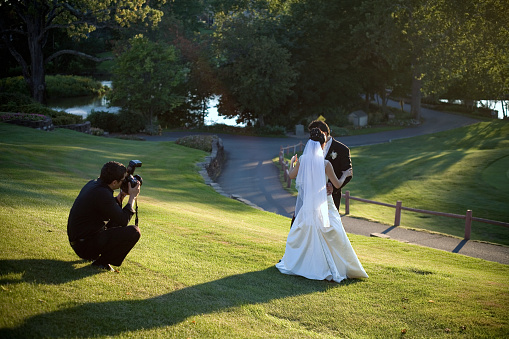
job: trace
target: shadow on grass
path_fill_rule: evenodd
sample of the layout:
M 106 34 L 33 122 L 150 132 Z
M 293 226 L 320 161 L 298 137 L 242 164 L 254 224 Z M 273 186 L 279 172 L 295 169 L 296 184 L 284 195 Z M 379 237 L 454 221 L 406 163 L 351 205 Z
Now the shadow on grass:
M 170 293 L 143 300 L 119 300 L 104 302 L 76 304 L 75 300 L 71 306 L 52 312 L 36 315 L 26 319 L 22 324 L 14 328 L 5 328 L 0 330 L 0 338 L 23 337 L 82 337 L 115 336 L 127 332 L 159 328 L 178 324 L 194 316 L 226 311 L 231 308 L 247 305 L 265 303 L 274 300 L 325 291 L 332 288 L 340 288 L 363 281 L 353 279 L 347 280 L 339 284 L 323 281 L 314 281 L 300 277 L 283 275 L 273 266 L 262 270 L 230 276 L 221 279 L 179 289 Z M 55 262 L 58 268 L 70 264 L 65 262 Z M 191 318 L 188 325 L 192 325 Z
M 50 285 L 58 285 L 77 280 L 100 273 L 100 271 L 91 268 L 87 265 L 76 269 L 75 265 L 87 262 L 81 259 L 69 262 L 65 261 L 46 259 L 20 259 L 18 260 L 0 260 L 0 276 L 12 275 L 16 276 L 21 274 L 22 278 L 4 278 L 0 279 L 0 285 L 7 284 L 13 284 L 22 282 L 39 283 Z

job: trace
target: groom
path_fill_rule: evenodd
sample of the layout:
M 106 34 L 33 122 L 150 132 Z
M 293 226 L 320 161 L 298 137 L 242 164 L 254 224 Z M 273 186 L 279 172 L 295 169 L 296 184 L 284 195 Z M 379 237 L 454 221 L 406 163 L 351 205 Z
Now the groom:
M 325 135 L 327 140 L 324 149 L 325 159 L 329 161 L 332 165 L 335 173 L 338 178 L 342 176 L 342 172 L 352 167 L 349 148 L 347 146 L 331 137 L 329 126 L 324 121 L 316 120 L 311 122 L 307 129 L 311 130 L 313 128 L 319 128 Z M 336 189 L 329 181 L 327 188 L 328 193 L 332 192 L 332 196 L 336 207 L 339 210 L 342 192 L 341 193 L 341 188 L 345 186 L 350 181 L 352 177 L 347 177 L 340 189 Z

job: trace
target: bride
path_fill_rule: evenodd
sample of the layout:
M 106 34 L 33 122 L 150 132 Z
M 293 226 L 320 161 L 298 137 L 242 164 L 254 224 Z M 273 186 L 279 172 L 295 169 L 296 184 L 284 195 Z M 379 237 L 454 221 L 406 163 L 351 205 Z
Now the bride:
M 295 219 L 288 235 L 284 256 L 276 266 L 283 274 L 297 275 L 316 280 L 331 280 L 338 282 L 348 278 L 368 278 L 352 247 L 343 227 L 339 213 L 335 206 L 331 195 L 327 195 L 326 184 L 328 179 L 339 189 L 346 177 L 353 175 L 351 168 L 343 172 L 341 178 L 337 178 L 330 162 L 324 159 L 323 148 L 325 141 L 325 135 L 317 128 L 313 128 L 310 132 L 310 138 L 299 161 L 295 155 L 291 161 L 292 168 L 289 174 L 292 179 L 296 177 L 296 185 L 298 192 L 295 213 Z

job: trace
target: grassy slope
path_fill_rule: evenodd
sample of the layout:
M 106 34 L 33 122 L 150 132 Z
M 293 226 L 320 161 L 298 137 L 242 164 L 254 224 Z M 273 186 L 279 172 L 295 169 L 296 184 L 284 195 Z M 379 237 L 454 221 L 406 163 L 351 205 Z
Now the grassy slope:
M 393 142 L 390 146 L 380 145 L 352 149 L 355 178 L 348 187 L 352 195 L 372 200 L 395 204 L 397 200 L 401 200 L 404 206 L 429 210 L 465 215 L 467 209 L 471 209 L 474 216 L 494 220 L 509 222 L 509 172 L 509 123 L 501 122 L 484 122 L 450 131 Z M 402 225 L 417 227 L 459 236 L 464 235 L 464 220 L 442 217 L 436 217 L 409 212 L 403 212 Z M 472 228 L 472 239 L 495 242 L 509 245 L 509 228 L 482 223 L 474 222 Z M 389 223 L 394 223 L 394 209 L 380 207 L 376 205 L 354 202 L 351 210 L 352 214 Z
M 411 338 L 450 337 L 484 338 L 502 337 L 509 332 L 508 304 L 509 266 L 388 240 L 351 235 L 350 239 L 370 278 L 363 280 L 351 280 L 338 284 L 282 275 L 273 266 L 283 254 L 288 218 L 250 208 L 236 201 L 217 195 L 198 175 L 194 164 L 202 159 L 206 153 L 169 143 L 152 143 L 99 138 L 65 130 L 43 132 L 0 123 L 0 310 L 0 337 L 202 337 L 251 338 L 255 337 L 308 338 L 344 337 L 399 337 L 404 329 Z M 136 171 L 145 178 L 139 202 L 142 238 L 127 258 L 119 274 L 96 271 L 74 254 L 67 242 L 65 225 L 69 209 L 79 190 L 86 181 L 96 176 L 103 163 L 109 160 L 126 162 L 131 159 L 143 160 L 143 166 Z

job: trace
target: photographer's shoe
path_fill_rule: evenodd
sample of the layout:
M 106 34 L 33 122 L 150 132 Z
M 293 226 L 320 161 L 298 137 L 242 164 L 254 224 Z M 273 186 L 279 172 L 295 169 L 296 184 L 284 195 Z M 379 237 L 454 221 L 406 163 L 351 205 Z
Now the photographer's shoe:
M 110 271 L 116 271 L 110 266 L 112 265 L 106 264 L 101 264 L 94 261 L 91 265 L 99 269 Z

